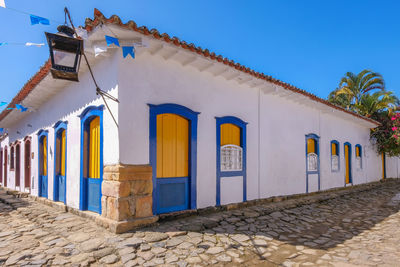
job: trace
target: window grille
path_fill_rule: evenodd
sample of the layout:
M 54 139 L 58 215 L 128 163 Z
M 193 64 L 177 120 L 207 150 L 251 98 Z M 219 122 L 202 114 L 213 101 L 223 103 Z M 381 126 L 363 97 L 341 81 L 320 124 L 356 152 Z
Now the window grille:
M 317 171 L 318 169 L 318 155 L 314 153 L 310 153 L 308 154 L 307 155 L 308 171 Z
M 232 145 L 225 145 L 221 147 L 221 171 L 241 171 L 242 169 L 242 149 L 240 146 Z
M 339 169 L 339 157 L 336 155 L 332 155 L 331 160 L 332 171 L 338 171 Z

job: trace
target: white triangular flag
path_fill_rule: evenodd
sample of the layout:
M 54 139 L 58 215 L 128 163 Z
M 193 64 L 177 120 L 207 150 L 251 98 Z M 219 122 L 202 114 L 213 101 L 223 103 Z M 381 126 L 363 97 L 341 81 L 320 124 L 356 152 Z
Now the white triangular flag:
M 98 55 L 107 51 L 107 47 L 102 45 L 101 46 L 95 45 L 94 47 L 95 57 L 99 56 Z
M 35 46 L 39 47 L 44 46 L 44 43 L 34 43 L 28 42 L 24 45 L 27 46 Z
M 5 1 L 6 0 L 0 0 L 0 7 L 6 8 Z

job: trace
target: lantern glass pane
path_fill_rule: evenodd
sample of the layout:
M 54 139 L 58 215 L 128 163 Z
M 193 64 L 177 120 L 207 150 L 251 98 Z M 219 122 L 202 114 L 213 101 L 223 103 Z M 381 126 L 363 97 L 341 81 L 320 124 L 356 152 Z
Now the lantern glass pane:
M 54 63 L 57 65 L 59 65 L 73 68 L 75 65 L 75 63 L 76 53 L 72 53 L 58 50 L 54 49 L 53 51 L 54 57 Z

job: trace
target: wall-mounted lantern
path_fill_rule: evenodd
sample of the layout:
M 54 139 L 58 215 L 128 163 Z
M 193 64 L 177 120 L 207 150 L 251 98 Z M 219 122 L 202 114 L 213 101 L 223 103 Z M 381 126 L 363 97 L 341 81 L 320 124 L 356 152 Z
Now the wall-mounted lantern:
M 45 32 L 48 43 L 50 52 L 51 63 L 52 65 L 51 71 L 53 78 L 58 79 L 62 79 L 74 81 L 78 81 L 78 75 L 81 58 L 83 50 L 83 40 L 81 39 L 74 38 L 74 30 L 69 27 L 65 25 L 60 25 L 57 29 L 59 32 L 55 34 Z

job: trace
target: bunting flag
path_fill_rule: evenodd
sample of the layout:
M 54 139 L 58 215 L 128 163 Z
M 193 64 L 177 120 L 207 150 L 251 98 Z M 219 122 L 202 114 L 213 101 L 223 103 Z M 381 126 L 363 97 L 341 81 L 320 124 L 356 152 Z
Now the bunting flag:
M 5 1 L 6 0 L 0 0 L 0 7 L 6 8 Z
M 6 45 L 8 44 L 5 42 L 1 42 L 0 45 L 0 47 Z
M 106 48 L 103 44 L 103 46 L 99 46 L 95 45 L 94 47 L 95 57 L 99 56 L 98 55 L 107 51 L 107 46 Z
M 24 112 L 28 110 L 29 109 L 19 104 L 17 104 L 15 105 L 17 110 L 19 109 L 21 112 Z
M 33 46 L 40 47 L 46 45 L 43 43 L 36 43 L 29 42 L 25 43 L 25 46 Z
M 7 102 L 1 101 L 0 104 L 0 106 L 3 106 L 7 104 Z
M 15 108 L 7 108 L 7 110 L 13 110 Z
M 119 42 L 117 38 L 106 35 L 105 34 L 105 38 L 107 45 L 108 46 L 109 46 L 113 44 L 119 47 L 120 46 Z
M 48 19 L 41 17 L 33 15 L 30 15 L 31 25 L 41 24 L 44 25 L 50 25 L 50 23 Z
M 134 59 L 135 58 L 134 47 L 132 46 L 123 46 L 122 49 L 123 53 L 123 57 L 126 58 L 128 55 L 132 55 L 130 56 Z

